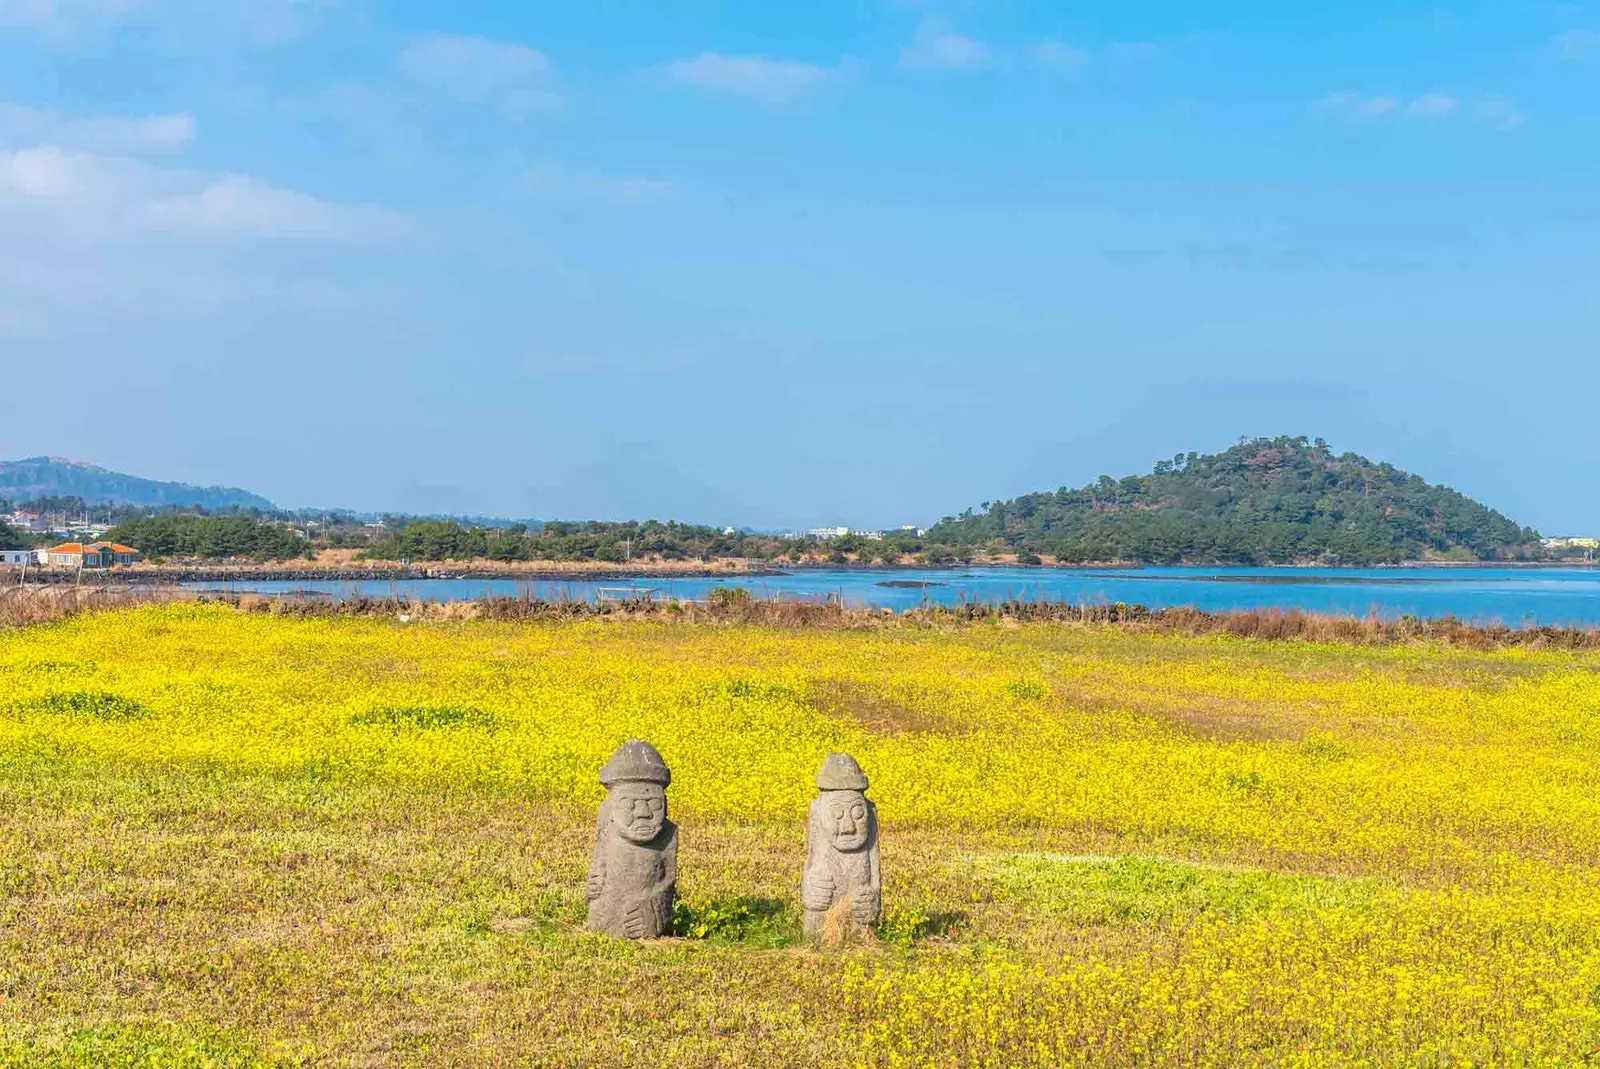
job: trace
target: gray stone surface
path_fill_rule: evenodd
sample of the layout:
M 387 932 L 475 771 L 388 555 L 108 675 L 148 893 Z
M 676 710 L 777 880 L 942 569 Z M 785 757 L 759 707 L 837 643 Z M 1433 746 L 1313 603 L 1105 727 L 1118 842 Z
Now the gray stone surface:
M 807 852 L 801 890 L 805 931 L 820 931 L 829 912 L 841 903 L 848 903 L 848 922 L 863 929 L 877 922 L 881 907 L 881 875 L 876 808 L 864 795 L 869 780 L 851 756 L 834 752 L 825 759 L 816 779 L 819 795 L 810 805 Z
M 666 788 L 672 777 L 658 752 L 648 743 L 634 738 L 617 749 L 600 772 L 600 782 L 607 787 L 608 797 L 600 806 L 593 860 L 587 877 L 588 927 L 605 934 L 632 939 L 656 938 L 669 933 L 675 894 L 677 827 L 667 820 Z

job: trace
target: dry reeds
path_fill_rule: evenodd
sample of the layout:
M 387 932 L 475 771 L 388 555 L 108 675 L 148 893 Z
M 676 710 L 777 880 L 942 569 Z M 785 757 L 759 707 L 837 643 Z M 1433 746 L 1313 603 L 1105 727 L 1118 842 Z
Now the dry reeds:
M 1570 650 L 1600 650 L 1600 629 L 1579 627 L 1483 625 L 1448 617 L 1431 619 L 1336 616 L 1285 608 L 1209 612 L 1189 607 L 1158 609 L 1126 604 L 1075 605 L 1061 602 L 1019 600 L 946 606 L 924 605 L 901 612 L 847 606 L 833 599 L 817 601 L 748 598 L 716 599 L 707 602 L 644 599 L 598 602 L 525 596 L 444 602 L 415 599 L 398 590 L 383 598 L 357 594 L 341 597 L 200 591 L 163 587 L 75 587 L 46 585 L 0 589 L 0 629 L 48 623 L 81 614 L 178 601 L 227 604 L 242 612 L 311 617 L 338 616 L 394 616 L 402 619 L 531 621 L 565 619 L 648 620 L 694 624 L 742 624 L 793 629 L 873 629 L 891 627 L 942 627 L 997 623 L 1048 623 L 1115 630 L 1126 633 L 1201 636 L 1227 635 L 1244 639 L 1380 646 L 1424 642 L 1481 650 L 1513 647 Z
M 6 587 L 0 590 L 0 629 L 49 623 L 83 613 L 135 607 L 141 605 L 193 599 L 195 595 L 184 591 L 166 588 L 123 586 L 118 587 L 51 585 Z

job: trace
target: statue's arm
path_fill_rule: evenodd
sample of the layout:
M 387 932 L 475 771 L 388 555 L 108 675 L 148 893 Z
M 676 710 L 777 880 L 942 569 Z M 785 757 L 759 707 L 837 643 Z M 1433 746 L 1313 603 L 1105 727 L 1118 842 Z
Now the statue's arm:
M 672 891 L 675 885 L 676 871 L 677 837 L 675 828 L 663 851 L 662 863 L 660 867 L 660 876 L 648 893 L 653 897 L 659 897 Z
M 658 935 L 668 934 L 672 922 L 670 896 L 675 887 L 677 838 L 675 831 L 663 849 L 658 879 L 633 897 L 629 902 L 628 919 L 631 927 L 636 928 L 639 936 L 651 931 Z
M 833 878 L 826 865 L 820 858 L 814 860 L 808 857 L 807 865 L 803 873 L 801 895 L 803 908 L 810 910 L 826 910 L 832 906 L 834 899 L 835 886 Z
M 587 899 L 591 901 L 603 894 L 605 883 L 605 863 L 602 853 L 597 849 L 588 872 L 586 884 Z
M 869 878 L 866 886 L 858 888 L 852 899 L 852 917 L 857 923 L 871 924 L 879 918 L 881 911 L 881 872 L 879 847 L 875 836 L 869 851 Z

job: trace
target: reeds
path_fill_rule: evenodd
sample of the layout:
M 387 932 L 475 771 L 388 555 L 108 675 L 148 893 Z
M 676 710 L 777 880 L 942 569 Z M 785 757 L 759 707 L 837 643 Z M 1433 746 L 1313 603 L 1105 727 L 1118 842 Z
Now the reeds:
M 525 591 L 521 596 L 442 602 L 413 598 L 397 588 L 381 598 L 353 593 L 339 598 L 189 590 L 167 587 L 74 587 L 47 586 L 0 589 L 0 629 L 48 623 L 80 614 L 183 601 L 233 605 L 238 611 L 303 617 L 394 616 L 406 619 L 531 621 L 557 619 L 651 620 L 697 624 L 745 624 L 794 629 L 873 629 L 891 627 L 947 627 L 1000 623 L 1050 623 L 1139 634 L 1203 636 L 1226 635 L 1244 639 L 1378 646 L 1425 642 L 1478 650 L 1505 648 L 1600 650 L 1600 629 L 1590 627 L 1521 626 L 1475 623 L 1452 617 L 1434 618 L 1329 615 L 1282 607 L 1211 613 L 1191 607 L 1156 609 L 1122 603 L 1082 605 L 1040 599 L 944 606 L 927 604 L 902 611 L 848 606 L 833 598 L 819 600 L 721 598 L 699 601 L 646 599 L 594 602 L 569 598 L 540 599 Z

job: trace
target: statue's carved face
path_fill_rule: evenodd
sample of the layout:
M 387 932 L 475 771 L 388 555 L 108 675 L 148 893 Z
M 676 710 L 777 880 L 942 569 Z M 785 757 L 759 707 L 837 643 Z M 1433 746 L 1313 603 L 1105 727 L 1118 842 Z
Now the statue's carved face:
M 666 819 L 666 798 L 664 788 L 658 784 L 626 782 L 618 784 L 612 789 L 609 800 L 609 817 L 611 825 L 626 840 L 640 844 L 648 843 L 660 834 Z
M 843 852 L 855 852 L 867 847 L 870 833 L 867 803 L 862 793 L 854 791 L 832 791 L 824 793 L 823 802 L 823 822 L 831 844 L 837 850 Z

